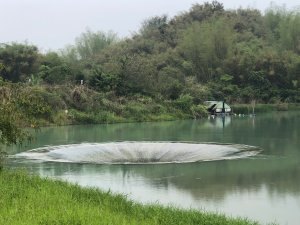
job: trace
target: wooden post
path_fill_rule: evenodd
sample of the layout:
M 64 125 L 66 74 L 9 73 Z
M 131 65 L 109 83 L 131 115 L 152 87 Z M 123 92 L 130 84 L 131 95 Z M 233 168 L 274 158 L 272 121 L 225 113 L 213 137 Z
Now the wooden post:
M 252 114 L 255 115 L 255 108 L 256 100 L 252 100 L 251 102 L 252 108 Z
M 223 100 L 222 113 L 225 113 L 225 100 Z

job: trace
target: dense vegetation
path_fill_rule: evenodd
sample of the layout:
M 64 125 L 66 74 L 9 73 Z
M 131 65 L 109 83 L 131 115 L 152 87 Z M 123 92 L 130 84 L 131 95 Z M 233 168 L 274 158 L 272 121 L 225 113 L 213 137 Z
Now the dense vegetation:
M 18 127 L 29 126 L 36 127 L 37 123 L 42 124 L 100 123 L 197 118 L 206 114 L 202 104 L 204 100 L 223 99 L 231 103 L 248 103 L 252 101 L 263 103 L 280 103 L 279 107 L 285 107 L 284 103 L 300 103 L 300 13 L 273 6 L 265 14 L 253 9 L 225 10 L 222 4 L 214 1 L 212 3 L 196 4 L 188 11 L 171 18 L 164 16 L 157 16 L 146 20 L 138 31 L 129 38 L 119 39 L 115 33 L 93 32 L 88 30 L 76 39 L 75 43 L 58 52 L 41 53 L 36 46 L 24 43 L 12 43 L 0 44 L 0 144 L 12 144 L 20 142 L 29 137 Z M 3 170 L 2 161 L 6 153 L 0 151 L 0 224 L 97 224 L 101 223 L 106 224 L 256 224 L 242 220 L 233 220 L 221 216 L 192 211 L 185 211 L 157 206 L 142 206 L 129 201 L 121 196 L 115 196 L 92 189 L 84 189 L 58 181 L 50 181 L 18 172 Z M 241 106 L 246 113 L 248 106 Z
M 20 116 L 13 119 L 18 121 L 19 126 L 29 126 L 34 127 L 52 124 L 64 125 L 67 124 L 90 123 L 108 123 L 138 121 L 149 121 L 168 120 L 192 118 L 198 118 L 206 114 L 205 109 L 200 105 L 198 106 L 193 104 L 192 97 L 184 95 L 175 100 L 159 99 L 154 99 L 148 96 L 137 94 L 125 97 L 116 95 L 111 92 L 102 92 L 96 91 L 84 85 L 74 85 L 70 84 L 60 85 L 39 85 L 31 86 L 25 83 L 9 83 L 3 82 L 3 86 L 0 89 L 0 95 L 3 101 L 0 105 L 3 109 L 9 107 Z M 11 115 L 8 111 L 5 115 Z M 8 120 L 4 116 L 2 120 Z
M 2 99 L 13 99 L 16 109 L 27 114 L 28 118 L 40 118 L 51 123 L 64 124 L 78 122 L 112 122 L 138 120 L 151 120 L 200 117 L 203 113 L 203 107 L 199 106 L 204 100 L 224 99 L 231 103 L 248 103 L 254 100 L 261 103 L 300 102 L 300 11 L 288 11 L 283 8 L 273 6 L 263 14 L 254 9 L 225 10 L 220 2 L 213 1 L 212 3 L 196 4 L 188 11 L 171 18 L 164 16 L 157 16 L 144 21 L 140 29 L 129 38 L 119 39 L 115 33 L 93 32 L 88 30 L 76 39 L 75 43 L 58 52 L 41 53 L 36 46 L 18 43 L 0 44 L 0 74 L 2 78 L 0 84 Z

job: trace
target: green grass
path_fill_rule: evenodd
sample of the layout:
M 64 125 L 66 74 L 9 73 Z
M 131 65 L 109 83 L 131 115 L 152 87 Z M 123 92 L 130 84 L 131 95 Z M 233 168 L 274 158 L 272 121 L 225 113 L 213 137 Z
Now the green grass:
M 17 171 L 12 171 L 5 169 L 0 174 L 0 224 L 11 225 L 33 225 L 37 224 L 46 225 L 64 225 L 68 224 L 73 225 L 78 225 L 85 224 L 90 225 L 97 224 L 132 225 L 136 224 L 140 225 L 145 224 L 164 224 L 169 225 L 173 224 L 222 225 L 230 224 L 231 225 L 238 225 L 258 224 L 258 223 L 243 219 L 234 219 L 219 215 L 190 210 L 181 210 L 174 208 L 168 208 L 157 205 L 143 205 L 127 200 L 123 195 L 115 195 L 95 189 L 88 188 L 84 188 L 61 181 L 51 180 L 29 175 L 25 172 Z

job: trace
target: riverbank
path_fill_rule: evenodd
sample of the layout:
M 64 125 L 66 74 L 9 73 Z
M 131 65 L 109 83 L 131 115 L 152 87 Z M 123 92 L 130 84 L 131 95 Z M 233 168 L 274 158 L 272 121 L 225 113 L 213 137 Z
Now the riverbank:
M 181 210 L 173 208 L 168 208 L 157 205 L 143 205 L 127 200 L 123 195 L 115 195 L 111 193 L 89 188 L 84 188 L 64 182 L 60 181 L 41 178 L 35 175 L 31 176 L 25 172 L 4 170 L 0 174 L 0 224 L 12 225 L 45 224 L 57 225 L 70 224 L 85 224 L 89 225 L 98 224 L 140 224 L 186 224 L 209 225 L 219 224 L 242 225 L 259 224 L 245 219 L 233 219 L 220 215 L 190 210 Z
M 233 113 L 240 114 L 252 114 L 253 112 L 254 111 L 254 113 L 263 113 L 275 111 L 291 111 L 300 110 L 300 104 L 296 103 L 286 103 L 278 102 L 280 103 L 268 104 L 258 104 L 254 105 L 254 108 L 251 104 L 234 104 L 231 106 L 232 110 Z
M 31 86 L 27 84 L 21 84 L 6 83 L 0 88 L 1 106 L 4 109 L 9 107 L 9 111 L 15 112 L 15 117 L 12 119 L 17 123 L 19 127 L 32 127 L 58 125 L 91 124 L 103 124 L 133 122 L 160 121 L 195 119 L 206 117 L 208 113 L 203 105 L 199 104 L 193 97 L 188 94 L 183 94 L 178 98 L 173 100 L 169 100 L 156 96 L 146 96 L 138 94 L 127 96 L 119 96 L 112 92 L 101 92 L 93 90 L 86 86 L 82 85 L 47 85 Z M 284 103 L 278 103 L 276 104 L 258 104 L 254 107 L 256 113 L 280 110 L 291 110 L 300 109 L 300 104 Z M 230 104 L 235 114 L 247 114 L 252 113 L 252 108 L 251 104 Z
M 128 122 L 157 121 L 161 121 L 199 118 L 204 117 L 208 114 L 203 106 L 195 103 L 190 95 L 181 95 L 178 99 L 172 100 L 164 99 L 158 96 L 147 96 L 139 94 L 124 96 L 119 96 L 112 92 L 101 92 L 93 90 L 86 86 L 82 85 L 46 85 L 32 86 L 25 84 L 4 83 L 5 85 L 0 88 L 0 97 L 4 100 L 0 103 L 4 108 L 9 106 L 11 110 L 15 112 L 19 116 L 16 121 L 20 127 L 29 127 L 56 125 L 89 124 L 117 123 Z

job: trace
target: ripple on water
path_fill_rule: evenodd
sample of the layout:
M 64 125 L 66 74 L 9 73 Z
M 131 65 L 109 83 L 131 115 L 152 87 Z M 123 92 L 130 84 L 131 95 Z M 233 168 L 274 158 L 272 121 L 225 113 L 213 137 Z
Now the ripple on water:
M 58 162 L 84 163 L 105 164 L 124 164 L 165 163 L 185 163 L 203 161 L 224 160 L 250 157 L 259 153 L 260 149 L 257 147 L 245 145 L 226 144 L 204 143 L 166 142 L 111 142 L 109 143 L 88 143 L 54 146 L 49 146 L 35 149 L 15 155 L 14 158 Z

